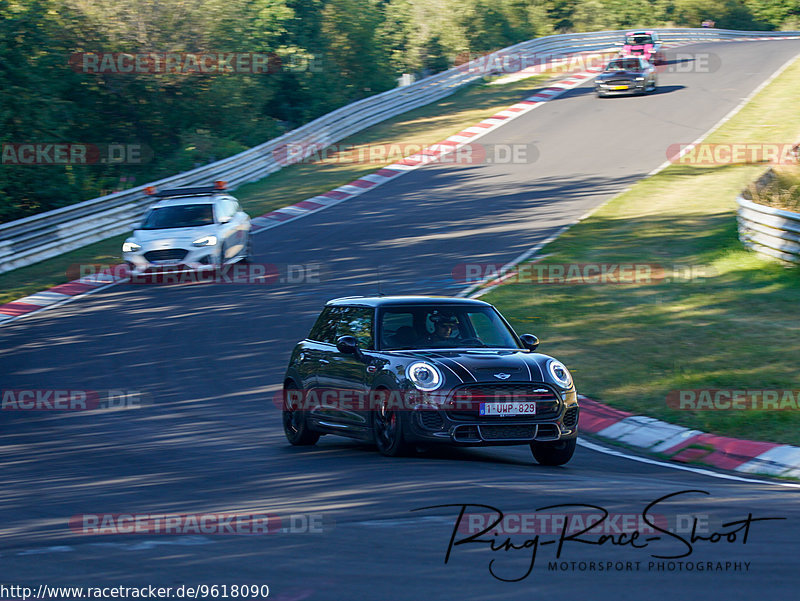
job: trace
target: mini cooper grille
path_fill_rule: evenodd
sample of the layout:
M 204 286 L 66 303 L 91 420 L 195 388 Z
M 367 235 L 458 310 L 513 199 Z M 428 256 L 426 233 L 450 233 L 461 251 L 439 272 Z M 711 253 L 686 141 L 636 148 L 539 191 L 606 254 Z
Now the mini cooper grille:
M 419 413 L 420 420 L 424 427 L 430 430 L 441 430 L 444 425 L 444 420 L 439 412 L 435 411 L 422 410 Z
M 560 430 L 556 424 L 541 424 L 538 428 L 536 435 L 536 441 L 542 441 L 557 440 L 560 436 Z
M 164 249 L 151 251 L 144 254 L 145 259 L 151 262 L 163 260 L 181 260 L 187 255 L 187 251 L 183 249 Z
M 454 440 L 458 442 L 479 442 L 481 439 L 476 425 L 462 425 L 455 428 L 453 436 Z
M 564 426 L 571 428 L 577 425 L 578 421 L 578 407 L 570 407 L 565 413 L 563 419 Z
M 511 440 L 532 440 L 536 433 L 537 425 L 481 425 L 479 428 L 481 436 L 484 440 L 490 441 Z
M 465 386 L 455 390 L 451 395 L 446 406 L 448 417 L 456 421 L 500 422 L 505 423 L 520 421 L 530 422 L 541 419 L 552 419 L 558 415 L 560 402 L 556 394 L 544 385 L 535 383 L 527 384 L 493 384 L 474 384 Z M 480 416 L 480 403 L 491 402 L 500 402 L 504 403 L 511 401 L 528 403 L 536 402 L 536 414 L 521 416 Z

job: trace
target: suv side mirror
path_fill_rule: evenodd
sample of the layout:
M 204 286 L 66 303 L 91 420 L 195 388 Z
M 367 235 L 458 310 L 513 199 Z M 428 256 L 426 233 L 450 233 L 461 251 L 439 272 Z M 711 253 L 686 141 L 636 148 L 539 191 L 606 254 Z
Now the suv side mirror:
M 361 349 L 359 347 L 358 341 L 354 336 L 347 335 L 337 338 L 336 345 L 338 351 L 344 354 L 351 354 L 360 360 L 362 357 Z
M 520 340 L 527 349 L 531 351 L 535 351 L 539 345 L 539 339 L 535 335 L 529 334 L 524 334 L 520 336 Z

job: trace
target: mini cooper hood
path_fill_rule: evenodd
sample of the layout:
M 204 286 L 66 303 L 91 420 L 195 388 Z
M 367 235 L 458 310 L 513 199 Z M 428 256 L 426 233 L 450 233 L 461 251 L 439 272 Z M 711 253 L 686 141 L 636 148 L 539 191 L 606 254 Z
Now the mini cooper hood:
M 550 357 L 540 354 L 521 350 L 493 349 L 477 349 L 451 349 L 415 351 L 409 354 L 431 362 L 438 366 L 444 367 L 458 375 L 460 379 L 468 382 L 474 380 L 481 382 L 545 381 L 544 366 Z
M 204 226 L 177 228 L 155 229 L 138 229 L 134 231 L 133 238 L 138 242 L 169 241 L 186 241 L 190 243 L 203 236 L 208 235 L 215 234 L 216 230 L 216 226 L 212 224 Z

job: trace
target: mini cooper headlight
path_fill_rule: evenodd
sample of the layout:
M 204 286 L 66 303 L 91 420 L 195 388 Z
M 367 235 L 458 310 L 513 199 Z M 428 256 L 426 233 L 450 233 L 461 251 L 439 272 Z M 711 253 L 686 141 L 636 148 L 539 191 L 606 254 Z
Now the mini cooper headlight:
M 548 368 L 550 373 L 557 383 L 565 388 L 569 388 L 572 384 L 572 379 L 570 374 L 566 367 L 561 362 L 553 360 L 549 363 Z
M 441 372 L 433 365 L 427 362 L 422 361 L 418 361 L 409 365 L 406 369 L 406 376 L 419 390 L 430 391 L 437 389 L 443 384 L 443 378 Z
M 137 251 L 141 249 L 141 245 L 140 245 L 133 241 L 129 240 L 124 243 L 122 247 L 122 250 L 124 253 Z
M 208 235 L 197 239 L 193 241 L 192 245 L 200 247 L 209 246 L 213 246 L 217 244 L 217 237 L 213 235 Z

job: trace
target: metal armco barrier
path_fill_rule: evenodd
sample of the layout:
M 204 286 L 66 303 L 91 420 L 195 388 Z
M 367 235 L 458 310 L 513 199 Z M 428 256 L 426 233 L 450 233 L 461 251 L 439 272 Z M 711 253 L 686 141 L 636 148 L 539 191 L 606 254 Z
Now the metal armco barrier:
M 548 36 L 520 43 L 411 84 L 351 103 L 285 134 L 234 156 L 167 178 L 130 189 L 0 225 L 0 274 L 29 265 L 116 235 L 131 231 L 153 199 L 144 194 L 145 186 L 174 187 L 204 184 L 224 179 L 232 190 L 244 183 L 256 181 L 329 145 L 387 119 L 448 96 L 463 86 L 490 73 L 492 64 L 500 67 L 504 58 L 520 63 L 536 64 L 537 57 L 553 58 L 576 53 L 606 50 L 622 39 L 624 30 Z M 748 32 L 708 29 L 658 29 L 663 42 L 730 41 L 800 37 L 800 32 Z
M 738 224 L 739 238 L 745 246 L 762 255 L 779 259 L 786 262 L 800 264 L 800 214 L 756 203 L 744 196 L 750 194 L 746 191 L 736 199 L 739 205 L 737 218 Z M 764 187 L 772 178 L 772 170 L 770 169 L 754 183 L 758 187 Z

